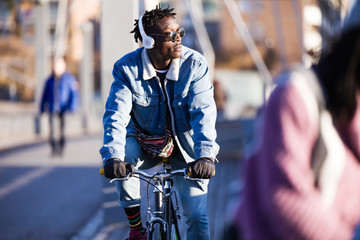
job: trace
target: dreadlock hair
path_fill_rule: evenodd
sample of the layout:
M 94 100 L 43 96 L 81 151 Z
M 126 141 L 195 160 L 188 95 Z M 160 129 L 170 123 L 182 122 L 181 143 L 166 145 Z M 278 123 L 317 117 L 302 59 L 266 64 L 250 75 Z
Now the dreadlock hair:
M 145 11 L 143 18 L 143 24 L 144 30 L 146 33 L 146 29 L 153 28 L 156 23 L 159 19 L 161 19 L 165 17 L 173 17 L 177 14 L 173 12 L 174 8 L 169 8 L 169 6 L 166 8 L 162 9 L 160 5 L 160 4 L 156 6 L 156 8 L 150 11 Z M 134 38 L 137 43 L 139 38 L 140 41 L 142 41 L 142 36 L 141 36 L 138 24 L 138 20 L 135 20 L 134 29 L 129 33 L 134 33 Z

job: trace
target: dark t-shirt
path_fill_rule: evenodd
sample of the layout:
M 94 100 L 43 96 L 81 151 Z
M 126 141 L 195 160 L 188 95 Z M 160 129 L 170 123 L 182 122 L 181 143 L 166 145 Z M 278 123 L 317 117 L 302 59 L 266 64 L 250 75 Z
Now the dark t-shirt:
M 174 138 L 172 129 L 171 118 L 168 101 L 167 93 L 165 90 L 165 86 L 164 82 L 166 77 L 167 71 L 160 71 L 156 70 L 156 73 L 160 80 L 162 91 L 164 93 L 165 99 L 165 121 L 166 129 L 170 130 L 172 137 L 174 141 L 174 147 L 172 155 L 176 155 L 181 154 L 180 150 Z

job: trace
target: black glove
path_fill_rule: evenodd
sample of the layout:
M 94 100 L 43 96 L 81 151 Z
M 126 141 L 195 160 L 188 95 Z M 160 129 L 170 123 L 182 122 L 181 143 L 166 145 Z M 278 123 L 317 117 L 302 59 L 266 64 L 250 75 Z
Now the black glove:
M 104 165 L 104 174 L 106 178 L 111 178 L 109 179 L 117 178 L 121 178 L 126 177 L 129 173 L 133 173 L 135 169 L 133 164 L 122 161 L 121 160 L 116 158 L 112 158 L 107 160 Z
M 215 175 L 215 165 L 213 161 L 209 158 L 200 158 L 195 161 L 188 164 L 188 173 L 189 171 L 191 177 L 194 178 L 209 179 Z

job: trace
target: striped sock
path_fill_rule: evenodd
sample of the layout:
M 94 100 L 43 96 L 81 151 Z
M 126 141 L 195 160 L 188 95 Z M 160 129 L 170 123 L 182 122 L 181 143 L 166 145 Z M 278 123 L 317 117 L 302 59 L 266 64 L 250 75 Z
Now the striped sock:
M 135 206 L 137 207 L 128 208 L 124 208 L 126 214 L 129 222 L 130 227 L 130 231 L 138 231 L 143 233 L 147 232 L 146 231 L 143 227 L 141 219 L 140 208 L 140 206 Z

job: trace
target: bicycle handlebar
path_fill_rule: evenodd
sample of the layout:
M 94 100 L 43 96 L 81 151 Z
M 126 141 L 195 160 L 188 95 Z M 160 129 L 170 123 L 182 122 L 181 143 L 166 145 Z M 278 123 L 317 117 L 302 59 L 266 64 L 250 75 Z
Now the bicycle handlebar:
M 181 176 L 185 178 L 191 180 L 204 182 L 204 179 L 195 178 L 191 178 L 190 175 L 191 175 L 185 167 L 184 169 L 176 170 L 169 172 L 171 173 L 157 172 L 153 174 L 150 174 L 140 170 L 136 170 L 132 173 L 128 174 L 129 175 L 123 178 L 114 178 L 110 180 L 110 184 L 111 183 L 115 181 L 122 181 L 127 180 L 134 175 L 140 175 L 148 179 L 167 179 L 173 176 L 178 175 L 176 176 Z M 100 175 L 104 175 L 104 170 L 102 167 L 100 170 Z
M 184 168 L 185 169 L 176 170 L 169 173 L 165 173 L 159 172 L 151 174 L 145 172 L 140 170 L 136 170 L 132 173 L 131 173 L 127 176 L 123 178 L 117 178 L 111 179 L 110 183 L 111 183 L 115 181 L 121 181 L 126 180 L 133 176 L 134 175 L 140 175 L 148 179 L 155 179 L 153 180 L 162 179 L 167 179 L 171 177 L 176 175 L 186 177 L 188 177 L 187 172 L 188 171 Z

